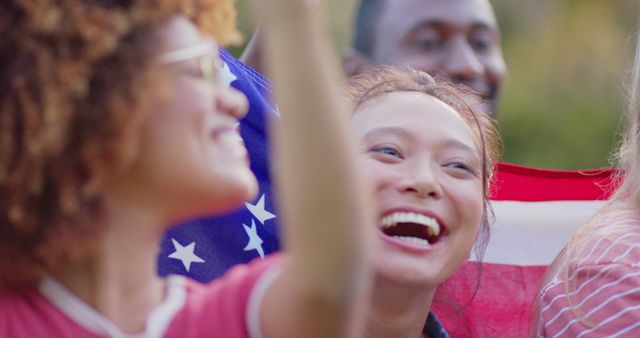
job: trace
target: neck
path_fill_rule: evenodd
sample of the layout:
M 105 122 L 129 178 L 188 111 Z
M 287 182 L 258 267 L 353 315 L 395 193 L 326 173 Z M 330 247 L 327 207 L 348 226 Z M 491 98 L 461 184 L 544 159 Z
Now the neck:
M 366 338 L 393 337 L 422 337 L 422 330 L 428 315 L 431 305 L 435 289 L 410 287 L 388 279 L 383 276 L 377 275 L 374 284 L 372 304 L 367 318 L 366 333 Z
M 142 207 L 130 201 L 114 199 L 107 199 L 106 228 L 91 256 L 81 261 L 73 263 L 52 274 L 68 289 L 111 321 L 121 330 L 126 333 L 137 333 L 144 330 L 147 317 L 153 308 L 162 302 L 164 295 L 164 283 L 156 272 L 157 253 L 164 228 L 162 218 L 150 208 Z

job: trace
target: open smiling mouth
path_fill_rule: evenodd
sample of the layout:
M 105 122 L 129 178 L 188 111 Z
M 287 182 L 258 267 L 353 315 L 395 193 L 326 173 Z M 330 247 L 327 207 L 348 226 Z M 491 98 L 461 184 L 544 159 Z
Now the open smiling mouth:
M 436 219 L 425 215 L 409 212 L 396 212 L 387 215 L 380 220 L 380 230 L 386 235 L 408 243 L 420 245 L 432 245 L 438 242 L 447 232 L 445 228 L 440 225 Z

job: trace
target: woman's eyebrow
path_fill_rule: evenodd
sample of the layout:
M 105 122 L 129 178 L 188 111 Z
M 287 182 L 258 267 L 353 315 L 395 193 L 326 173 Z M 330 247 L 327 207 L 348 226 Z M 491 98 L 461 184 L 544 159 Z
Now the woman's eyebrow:
M 444 141 L 440 144 L 443 148 L 459 150 L 469 154 L 479 161 L 480 156 L 479 151 L 475 147 L 468 144 L 457 139 L 450 138 Z
M 469 152 L 475 153 L 478 151 L 472 146 L 468 145 L 468 144 L 457 139 L 450 138 L 452 139 L 448 139 L 443 142 L 442 143 L 443 146 L 451 148 L 456 148 Z
M 411 134 L 405 129 L 400 127 L 378 127 L 368 131 L 364 134 L 363 139 L 367 139 L 383 135 L 393 135 L 403 139 L 408 139 L 412 138 Z

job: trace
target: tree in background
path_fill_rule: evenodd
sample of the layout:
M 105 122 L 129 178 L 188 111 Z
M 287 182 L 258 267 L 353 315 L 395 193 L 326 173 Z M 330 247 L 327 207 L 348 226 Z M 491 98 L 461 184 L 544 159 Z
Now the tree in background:
M 597 168 L 609 165 L 610 152 L 618 141 L 617 132 L 624 101 L 624 83 L 631 58 L 631 45 L 628 39 L 637 22 L 638 1 L 598 1 L 552 0 L 520 1 L 493 0 L 502 27 L 504 52 L 510 71 L 500 109 L 499 122 L 504 141 L 504 157 L 506 161 L 540 167 L 567 169 Z
M 610 153 L 618 141 L 617 132 L 625 98 L 623 89 L 632 54 L 629 38 L 637 24 L 640 4 L 637 0 L 598 1 L 565 0 L 492 0 L 501 27 L 504 56 L 510 70 L 500 104 L 498 122 L 504 142 L 503 159 L 508 162 L 537 167 L 561 169 L 575 169 L 596 168 L 609 166 Z M 339 49 L 344 49 L 350 40 L 350 26 L 355 0 L 327 0 L 325 15 L 331 23 L 333 36 Z M 245 10 L 248 0 L 237 0 L 240 16 L 239 20 L 241 28 L 247 38 L 251 35 L 252 28 Z M 241 46 L 231 50 L 237 55 L 243 50 Z

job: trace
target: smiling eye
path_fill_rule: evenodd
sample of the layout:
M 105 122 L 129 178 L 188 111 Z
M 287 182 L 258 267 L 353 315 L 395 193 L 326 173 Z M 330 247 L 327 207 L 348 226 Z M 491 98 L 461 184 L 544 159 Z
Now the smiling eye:
M 393 147 L 387 146 L 377 146 L 379 147 L 374 147 L 369 150 L 371 152 L 384 155 L 386 157 L 390 157 L 402 159 L 403 157 L 399 150 Z
M 442 49 L 445 43 L 445 38 L 441 32 L 437 30 L 431 29 L 421 29 L 410 33 L 408 40 L 406 40 L 411 47 L 421 52 L 436 52 Z
M 441 49 L 443 45 L 442 41 L 438 39 L 421 39 L 417 41 L 416 40 L 416 44 L 421 50 L 426 51 L 435 51 Z
M 491 37 L 481 34 L 479 35 L 473 36 L 469 38 L 469 43 L 472 48 L 477 52 L 482 53 L 488 51 L 492 46 L 492 41 Z
M 191 65 L 184 65 L 186 66 L 176 67 L 178 71 L 179 72 L 184 75 L 193 78 L 202 78 L 202 75 L 200 71 L 197 66 Z
M 452 162 L 445 165 L 446 167 L 454 169 L 458 171 L 463 171 L 474 175 L 475 177 L 478 174 L 476 170 L 471 166 L 463 162 Z
M 185 76 L 208 84 L 214 87 L 220 86 L 219 68 L 219 62 L 214 58 L 210 56 L 204 57 L 205 56 L 195 59 L 195 62 L 188 63 L 184 63 L 175 67 L 179 73 Z

